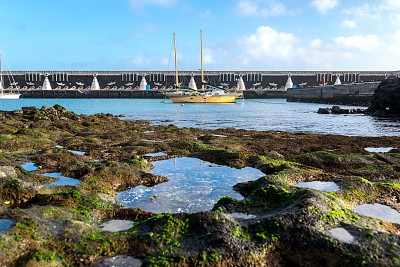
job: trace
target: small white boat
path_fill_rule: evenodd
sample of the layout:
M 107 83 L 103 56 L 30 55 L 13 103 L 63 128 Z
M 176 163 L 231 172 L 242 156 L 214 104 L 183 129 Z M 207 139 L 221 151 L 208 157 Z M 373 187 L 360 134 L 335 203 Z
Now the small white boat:
M 66 86 L 64 85 L 66 84 L 62 83 L 57 82 L 57 85 L 62 86 Z
M 111 86 L 115 84 L 117 82 L 111 82 L 106 84 L 109 86 Z
M 132 83 L 127 83 L 124 85 L 128 86 L 132 86 L 134 84 Z
M 303 88 L 306 84 L 307 86 L 307 82 L 302 82 L 304 83 L 300 83 L 299 86 L 301 86 Z
M 84 85 L 84 83 L 78 82 L 76 82 L 77 85 L 82 86 Z

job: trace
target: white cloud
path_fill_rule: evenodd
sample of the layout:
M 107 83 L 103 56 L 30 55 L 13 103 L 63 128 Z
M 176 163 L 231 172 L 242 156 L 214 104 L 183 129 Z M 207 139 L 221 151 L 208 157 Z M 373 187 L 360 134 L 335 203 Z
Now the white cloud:
M 398 0 L 386 0 L 382 2 L 380 6 L 381 9 L 386 9 L 391 10 L 396 9 L 400 9 L 400 1 Z
M 258 28 L 253 34 L 243 37 L 237 41 L 237 49 L 236 54 L 233 48 L 226 48 L 226 52 L 227 56 L 219 54 L 218 60 L 237 69 L 254 69 L 255 65 L 257 69 L 280 70 L 374 70 L 396 70 L 400 61 L 400 31 L 391 35 L 390 39 L 383 39 L 383 37 L 376 35 L 361 35 L 339 36 L 329 39 L 322 39 L 302 40 L 300 36 L 296 36 L 292 33 L 284 32 L 280 32 L 268 26 L 263 26 Z M 382 57 L 382 51 L 387 51 L 391 58 Z
M 248 57 L 249 57 L 254 61 L 271 61 L 281 61 L 290 60 L 293 56 L 294 50 L 293 45 L 295 42 L 295 37 L 291 33 L 279 32 L 267 26 L 262 26 L 256 29 L 256 33 L 250 35 L 238 40 L 238 44 Z
M 340 47 L 347 49 L 353 49 L 358 50 L 364 52 L 369 52 L 376 51 L 379 47 L 381 45 L 381 41 L 379 39 L 376 35 L 372 35 L 364 36 L 357 35 L 353 36 L 341 36 L 334 38 L 334 43 Z
M 275 0 L 239 0 L 237 7 L 237 14 L 244 16 L 253 16 L 266 17 L 283 15 L 289 13 L 289 10 L 281 3 Z
M 153 6 L 170 7 L 178 3 L 179 0 L 129 0 L 130 5 L 135 9 L 141 9 L 143 6 L 148 5 Z
M 321 47 L 322 43 L 322 40 L 318 39 L 315 39 L 311 41 L 310 46 L 312 48 L 317 48 Z
M 339 3 L 338 0 L 313 0 L 312 4 L 311 5 L 317 9 L 319 13 L 325 14 L 330 10 L 335 8 Z
M 349 20 L 347 19 L 342 23 L 343 27 L 351 29 L 357 28 L 357 25 L 356 21 L 352 20 Z
M 354 18 L 357 17 L 357 18 L 370 19 L 375 19 L 379 17 L 379 15 L 377 11 L 377 7 L 372 7 L 368 4 L 362 4 L 364 5 L 352 7 L 345 10 L 345 13 Z

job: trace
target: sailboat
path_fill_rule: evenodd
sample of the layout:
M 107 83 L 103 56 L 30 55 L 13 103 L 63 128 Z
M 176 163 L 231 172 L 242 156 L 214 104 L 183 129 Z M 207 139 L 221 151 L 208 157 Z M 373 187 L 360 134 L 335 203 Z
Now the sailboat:
M 174 103 L 234 103 L 236 98 L 239 96 L 235 93 L 231 93 L 225 89 L 211 84 L 204 81 L 203 61 L 202 52 L 202 31 L 200 31 L 200 49 L 201 67 L 201 71 L 202 91 L 200 92 L 193 88 L 179 85 L 178 74 L 177 62 L 176 43 L 176 35 L 174 32 L 174 39 L 175 79 L 175 84 L 176 92 L 166 93 L 166 96 Z M 205 86 L 212 90 L 210 91 L 205 91 Z
M 17 93 L 9 92 L 6 93 L 4 90 L 4 84 L 3 75 L 1 62 L 2 64 L 1 57 L 1 53 L 0 56 L 0 99 L 19 99 L 21 95 L 22 94 Z M 15 84 L 16 84 L 14 80 L 13 82 Z

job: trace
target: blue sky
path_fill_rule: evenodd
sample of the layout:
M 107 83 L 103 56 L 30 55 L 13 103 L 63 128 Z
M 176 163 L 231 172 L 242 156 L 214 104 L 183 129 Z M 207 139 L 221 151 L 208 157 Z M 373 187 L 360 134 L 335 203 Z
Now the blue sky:
M 10 69 L 19 70 L 173 70 L 173 32 L 177 34 L 179 70 L 196 70 L 200 68 L 199 51 L 199 30 L 203 30 L 203 57 L 205 70 L 400 70 L 400 0 L 190 0 L 0 0 L 0 42 Z

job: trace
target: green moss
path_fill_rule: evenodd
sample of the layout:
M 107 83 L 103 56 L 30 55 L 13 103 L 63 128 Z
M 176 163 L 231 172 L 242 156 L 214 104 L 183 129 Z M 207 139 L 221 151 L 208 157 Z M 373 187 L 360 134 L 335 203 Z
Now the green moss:
M 232 232 L 233 236 L 240 237 L 246 240 L 250 240 L 250 236 L 247 232 L 247 229 L 245 228 L 243 228 L 239 226 L 235 226 Z
M 56 259 L 56 258 L 61 259 L 65 259 L 65 255 L 57 253 L 44 251 L 38 251 L 33 254 L 33 258 L 37 260 L 38 261 L 52 261 Z
M 283 186 L 278 186 L 271 184 L 266 186 L 255 190 L 251 193 L 250 198 L 251 199 L 249 204 L 255 207 L 261 208 L 265 211 L 281 206 L 286 206 L 295 203 L 299 200 L 307 195 L 307 190 L 297 190 L 289 187 Z
M 85 239 L 93 241 L 103 241 L 104 239 L 104 237 L 100 231 L 94 231 L 89 234 L 82 237 L 86 238 Z
M 279 240 L 280 238 L 280 234 L 278 233 L 280 225 L 281 224 L 277 221 L 258 221 L 254 224 L 249 226 L 249 231 L 252 236 L 256 240 L 264 242 L 266 241 L 275 242 Z
M 225 196 L 221 198 L 220 198 L 214 206 L 212 210 L 215 211 L 220 210 L 218 211 L 222 211 L 222 208 L 220 207 L 226 206 L 230 204 L 236 203 L 240 202 L 238 200 L 233 198 L 229 196 Z

